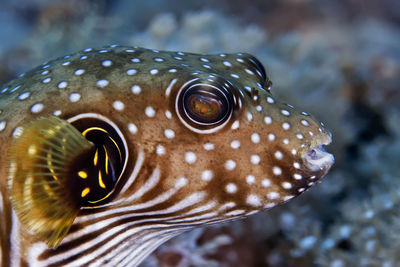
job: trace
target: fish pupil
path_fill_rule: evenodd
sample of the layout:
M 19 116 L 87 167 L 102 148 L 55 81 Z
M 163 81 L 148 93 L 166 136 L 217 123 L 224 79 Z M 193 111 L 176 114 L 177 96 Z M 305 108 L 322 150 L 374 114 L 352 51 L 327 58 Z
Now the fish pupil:
M 210 98 L 203 96 L 200 95 L 196 96 L 190 96 L 189 100 L 190 106 L 192 111 L 198 115 L 198 116 L 206 118 L 213 118 L 217 116 L 220 113 L 221 107 L 223 103 L 217 99 Z

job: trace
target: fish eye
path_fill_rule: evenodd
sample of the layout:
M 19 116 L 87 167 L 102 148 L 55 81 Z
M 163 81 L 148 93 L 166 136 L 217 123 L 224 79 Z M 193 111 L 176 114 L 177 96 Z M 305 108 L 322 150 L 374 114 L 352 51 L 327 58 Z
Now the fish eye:
M 230 105 L 228 98 L 224 93 L 224 92 L 212 86 L 200 85 L 196 85 L 189 88 L 184 93 L 182 97 L 183 106 L 186 116 L 194 122 L 200 124 L 214 124 L 218 123 L 222 120 L 227 117 L 229 111 Z
M 192 129 L 196 129 L 196 131 L 201 131 L 210 132 L 215 128 L 222 125 L 227 122 L 231 115 L 233 110 L 234 97 L 232 93 L 232 89 L 218 83 L 212 84 L 197 82 L 193 82 L 182 89 L 177 99 L 177 109 L 179 116 L 184 123 Z

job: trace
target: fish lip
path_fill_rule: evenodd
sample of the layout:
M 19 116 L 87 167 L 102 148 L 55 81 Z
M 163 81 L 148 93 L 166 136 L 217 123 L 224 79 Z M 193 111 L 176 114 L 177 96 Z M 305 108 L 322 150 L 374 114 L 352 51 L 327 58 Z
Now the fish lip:
M 303 158 L 307 166 L 311 171 L 316 172 L 323 172 L 322 176 L 325 175 L 334 163 L 335 160 L 333 155 L 325 150 L 325 146 L 330 144 L 331 142 L 331 138 L 329 138 L 314 147 L 310 147 L 310 149 L 305 152 Z

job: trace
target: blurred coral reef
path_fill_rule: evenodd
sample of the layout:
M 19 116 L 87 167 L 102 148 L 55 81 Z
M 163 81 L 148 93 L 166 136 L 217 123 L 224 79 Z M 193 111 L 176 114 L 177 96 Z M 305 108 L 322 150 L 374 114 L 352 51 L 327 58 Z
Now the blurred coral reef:
M 395 0 L 373 1 L 295 0 L 253 1 L 164 1 L 160 0 L 138 1 L 121 0 L 113 1 L 72 0 L 68 1 L 40 0 L 2 0 L 0 13 L 0 84 L 44 61 L 88 47 L 116 43 L 160 49 L 199 52 L 248 52 L 256 55 L 264 65 L 274 84 L 273 93 L 280 98 L 315 115 L 332 130 L 334 141 L 328 148 L 336 156 L 336 164 L 323 182 L 289 203 L 243 220 L 194 230 L 169 241 L 154 252 L 141 266 L 145 267 L 200 266 L 329 266 L 333 267 L 356 266 L 375 266 L 394 267 L 400 265 L 400 47 L 400 2 Z

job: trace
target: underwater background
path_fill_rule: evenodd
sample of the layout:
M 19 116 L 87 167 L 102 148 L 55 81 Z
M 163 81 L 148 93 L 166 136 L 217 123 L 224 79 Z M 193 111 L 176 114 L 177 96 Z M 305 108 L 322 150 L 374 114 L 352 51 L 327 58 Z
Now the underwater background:
M 264 65 L 273 85 L 272 92 L 278 98 L 312 114 L 325 123 L 333 135 L 333 142 L 327 149 L 335 155 L 336 163 L 322 182 L 289 203 L 239 221 L 198 229 L 179 236 L 164 244 L 142 263 L 141 267 L 228 266 L 260 267 L 265 266 L 376 266 L 391 267 L 400 266 L 400 0 L 365 1 L 361 0 L 336 1 L 332 0 L 218 0 L 193 1 L 163 0 L 0 0 L 0 85 L 44 61 L 89 47 L 98 47 L 108 44 L 134 45 L 163 50 L 178 50 L 202 53 L 223 52 L 247 52 L 256 56 Z

